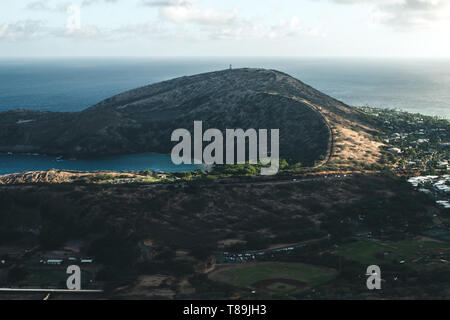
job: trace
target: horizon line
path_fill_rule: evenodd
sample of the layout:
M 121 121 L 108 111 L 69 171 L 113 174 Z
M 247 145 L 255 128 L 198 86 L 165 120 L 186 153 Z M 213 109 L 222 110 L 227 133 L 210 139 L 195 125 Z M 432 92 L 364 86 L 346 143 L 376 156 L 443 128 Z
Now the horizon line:
M 116 56 L 90 55 L 83 55 L 73 56 L 65 55 L 63 56 L 0 56 L 0 59 L 10 59 L 8 60 L 17 59 L 82 59 L 146 59 L 250 59 L 254 58 L 263 59 L 359 59 L 382 60 L 390 59 L 395 60 L 450 60 L 450 56 L 261 56 L 241 55 L 219 56 L 197 56 L 193 55 L 179 56 L 166 56 L 162 55 L 148 56 L 120 55 Z

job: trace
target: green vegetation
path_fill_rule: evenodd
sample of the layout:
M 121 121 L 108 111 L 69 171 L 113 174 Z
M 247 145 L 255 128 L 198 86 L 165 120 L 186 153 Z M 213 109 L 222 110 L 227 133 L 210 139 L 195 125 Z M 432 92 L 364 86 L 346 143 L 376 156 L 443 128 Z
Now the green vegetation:
M 417 269 L 422 269 L 431 265 L 441 265 L 450 258 L 450 245 L 445 243 L 426 241 L 422 241 L 414 239 L 409 239 L 395 242 L 376 240 L 359 241 L 342 245 L 336 249 L 335 254 L 339 255 L 349 260 L 354 260 L 362 263 L 382 265 L 388 263 L 400 264 L 402 262 L 408 266 Z
M 399 172 L 408 174 L 423 173 L 433 174 L 438 173 L 446 173 L 448 168 L 446 161 L 450 159 L 450 121 L 446 119 L 405 112 L 389 109 L 384 109 L 364 107 L 357 109 L 362 113 L 374 124 L 374 126 L 381 129 L 383 133 L 375 133 L 378 140 L 388 145 L 382 153 L 381 164 L 389 166 Z
M 259 176 L 261 173 L 261 168 L 266 166 L 259 164 L 253 164 L 245 163 L 247 164 L 233 165 L 226 165 L 228 164 L 220 165 L 215 165 L 212 171 L 210 172 L 208 177 L 212 176 L 216 178 L 238 177 L 251 176 Z M 279 172 L 287 172 L 288 170 L 292 170 L 297 169 L 301 167 L 301 163 L 299 162 L 292 166 L 291 167 L 286 159 L 280 159 L 280 165 Z

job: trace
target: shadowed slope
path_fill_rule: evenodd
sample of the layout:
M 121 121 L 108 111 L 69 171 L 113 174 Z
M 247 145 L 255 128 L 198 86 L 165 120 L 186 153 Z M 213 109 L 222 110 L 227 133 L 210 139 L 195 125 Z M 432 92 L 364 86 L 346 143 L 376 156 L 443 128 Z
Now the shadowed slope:
M 225 129 L 230 128 L 280 129 L 280 153 L 282 157 L 309 164 L 325 159 L 330 155 L 334 122 L 345 121 L 360 122 L 359 115 L 347 106 L 285 74 L 274 70 L 254 69 L 235 69 L 208 73 L 174 79 L 125 92 L 78 113 L 61 113 L 22 111 L 12 111 L 0 113 L 0 151 L 9 152 L 34 152 L 72 156 L 89 156 L 145 152 L 149 151 L 165 153 L 169 153 L 173 145 L 170 141 L 172 131 L 178 128 L 193 130 L 193 120 L 203 120 L 204 130 L 211 128 Z

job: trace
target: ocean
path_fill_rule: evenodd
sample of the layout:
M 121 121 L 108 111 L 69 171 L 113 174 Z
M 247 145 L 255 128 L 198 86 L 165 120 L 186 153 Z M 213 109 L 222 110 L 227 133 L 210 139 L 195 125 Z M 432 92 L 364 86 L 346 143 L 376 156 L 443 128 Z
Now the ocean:
M 200 165 L 175 165 L 171 160 L 170 155 L 166 155 L 151 153 L 113 156 L 109 156 L 87 159 L 62 159 L 57 157 L 42 155 L 32 155 L 0 154 L 0 175 L 28 171 L 46 171 L 52 169 L 60 169 L 78 171 L 87 171 L 91 172 L 107 170 L 110 171 L 131 171 L 136 172 L 149 170 L 153 172 L 187 172 L 201 169 Z
M 285 72 L 327 94 L 353 106 L 366 106 L 391 108 L 443 117 L 450 118 L 450 60 L 426 60 L 374 59 L 254 58 L 161 58 L 73 59 L 57 59 L 0 59 L 0 111 L 18 108 L 52 111 L 80 111 L 106 98 L 130 89 L 177 77 L 228 68 L 231 63 L 234 68 L 245 67 L 257 67 L 275 69 Z

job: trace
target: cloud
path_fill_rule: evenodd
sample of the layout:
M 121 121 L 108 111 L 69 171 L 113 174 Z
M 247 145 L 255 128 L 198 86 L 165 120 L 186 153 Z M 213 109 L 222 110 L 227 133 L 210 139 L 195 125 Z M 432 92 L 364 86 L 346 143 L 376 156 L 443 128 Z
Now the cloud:
M 108 32 L 96 26 L 88 25 L 90 26 L 83 26 L 79 28 L 73 28 L 75 29 L 67 28 L 56 28 L 52 30 L 51 35 L 58 37 L 76 39 L 91 39 L 108 38 Z
M 177 23 L 191 23 L 203 25 L 228 25 L 233 23 L 237 18 L 237 12 L 235 11 L 230 12 L 220 11 L 212 9 L 199 9 L 194 7 L 188 6 L 168 6 L 161 9 L 160 14 L 163 18 L 172 22 Z
M 386 24 L 397 28 L 414 27 L 428 26 L 449 17 L 445 16 L 446 8 L 448 8 L 448 2 L 441 0 L 406 0 L 403 2 L 382 4 L 377 7 L 381 12 L 380 19 Z
M 53 2 L 50 0 L 46 0 L 48 1 L 36 1 L 28 3 L 25 8 L 26 9 L 30 11 L 36 12 L 37 11 L 43 11 L 51 13 L 66 13 L 68 9 L 68 8 L 72 6 L 72 4 L 68 2 Z
M 66 11 L 68 7 L 75 5 L 79 5 L 81 7 L 85 7 L 100 3 L 116 3 L 120 0 L 91 0 L 65 1 L 65 2 L 50 0 L 41 0 L 37 1 L 33 1 L 28 3 L 25 7 L 27 10 L 36 11 L 62 12 Z
M 83 6 L 88 6 L 99 3 L 116 3 L 119 1 L 117 0 L 83 0 L 81 4 Z
M 159 8 L 159 14 L 161 19 L 175 24 L 179 24 L 184 26 L 193 25 L 200 27 L 200 31 L 210 39 L 245 39 L 266 38 L 297 37 L 307 35 L 324 35 L 321 31 L 316 28 L 308 28 L 301 23 L 299 18 L 294 16 L 289 19 L 280 21 L 279 24 L 271 25 L 264 23 L 258 23 L 242 18 L 236 8 L 232 10 L 224 11 L 213 9 L 204 9 L 199 7 L 195 0 L 142 0 L 145 5 Z
M 9 23 L 4 23 L 0 25 L 0 39 L 14 41 L 26 39 L 34 38 L 42 34 L 44 27 L 44 22 L 40 20 L 22 20 L 17 22 Z
M 309 27 L 303 24 L 299 17 L 295 16 L 282 20 L 277 23 L 269 23 L 265 17 L 253 17 L 249 19 L 242 17 L 238 8 L 223 10 L 213 7 L 205 7 L 197 0 L 139 0 L 138 4 L 156 10 L 160 17 L 153 21 L 131 23 L 120 26 L 102 26 L 82 24 L 80 10 L 83 5 L 88 6 L 100 3 L 111 3 L 120 1 L 118 0 L 71 0 L 74 5 L 58 0 L 41 0 L 29 2 L 27 8 L 38 10 L 64 11 L 67 15 L 67 27 L 59 26 L 48 27 L 38 34 L 42 36 L 75 39 L 95 39 L 109 41 L 137 38 L 156 38 L 169 40 L 178 39 L 193 41 L 222 40 L 239 40 L 295 38 L 317 36 L 323 36 L 324 32 L 318 28 Z
M 50 11 L 51 9 L 46 1 L 35 1 L 30 3 L 29 2 L 26 6 L 26 9 L 34 11 Z
M 236 10 L 230 11 L 222 11 L 214 9 L 203 9 L 199 8 L 195 0 L 141 0 L 141 4 L 145 6 L 158 8 L 160 17 L 162 19 L 173 23 L 182 24 L 216 25 L 226 25 L 231 23 L 235 20 L 237 15 Z
M 405 29 L 415 27 L 427 27 L 432 25 L 437 22 L 447 19 L 450 19 L 450 5 L 448 0 L 328 0 L 340 4 L 347 5 L 364 4 L 368 4 L 372 6 L 374 16 L 375 20 L 383 24 L 388 25 L 397 29 Z
M 300 19 L 296 16 L 292 16 L 290 20 L 281 20 L 279 24 L 271 26 L 271 30 L 269 34 L 270 38 L 285 37 L 283 38 L 289 37 L 312 36 L 323 36 L 326 34 L 319 28 L 314 28 L 308 27 L 302 24 Z
M 141 4 L 145 6 L 154 7 L 176 7 L 192 5 L 192 0 L 141 0 Z
M 141 3 L 150 7 L 157 7 L 160 19 L 162 24 L 167 23 L 171 26 L 173 31 L 182 33 L 192 39 L 199 40 L 211 39 L 218 40 L 267 39 L 308 36 L 320 36 L 324 33 L 316 28 L 309 28 L 303 25 L 298 17 L 292 17 L 289 19 L 280 21 L 279 24 L 267 24 L 265 17 L 249 19 L 243 18 L 237 8 L 227 11 L 201 7 L 196 0 L 141 0 Z
M 241 21 L 238 23 L 222 28 L 217 28 L 213 30 L 210 30 L 210 38 L 220 40 L 241 40 L 264 39 L 269 40 L 308 37 L 321 37 L 326 35 L 320 28 L 313 28 L 307 27 L 301 23 L 300 19 L 296 16 L 294 16 L 289 19 L 282 20 L 275 24 L 268 25 L 264 23 L 257 23 L 249 21 Z
M 174 36 L 174 33 L 169 30 L 160 23 L 152 22 L 145 23 L 140 23 L 124 25 L 114 29 L 111 32 L 111 37 L 115 39 L 121 39 L 125 38 L 128 39 L 132 37 L 141 36 L 147 37 L 164 38 L 169 38 Z
M 81 25 L 81 7 L 93 4 L 99 2 L 116 2 L 119 0 L 88 0 L 78 1 L 78 5 L 74 5 L 69 2 L 55 2 L 51 0 L 46 1 L 34 1 L 27 4 L 26 9 L 31 10 L 46 11 L 51 12 L 62 13 L 67 16 L 66 26 L 50 26 L 45 24 L 41 21 L 33 20 L 19 21 L 2 25 L 0 39 L 26 40 L 30 38 L 42 38 L 51 37 L 77 39 L 96 39 L 109 37 L 106 29 L 93 25 Z

